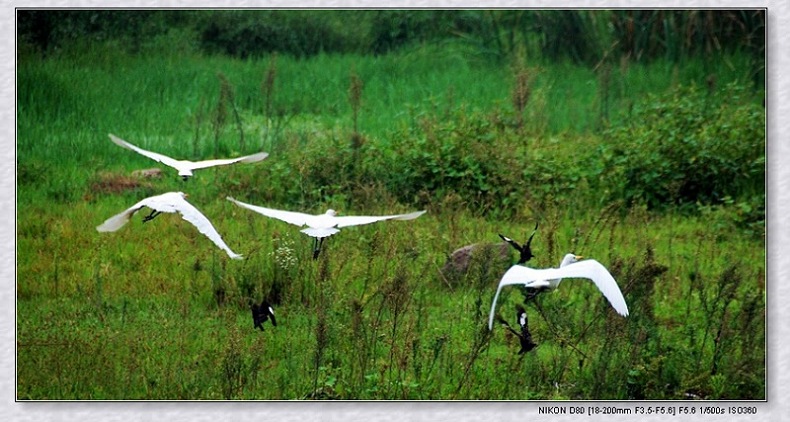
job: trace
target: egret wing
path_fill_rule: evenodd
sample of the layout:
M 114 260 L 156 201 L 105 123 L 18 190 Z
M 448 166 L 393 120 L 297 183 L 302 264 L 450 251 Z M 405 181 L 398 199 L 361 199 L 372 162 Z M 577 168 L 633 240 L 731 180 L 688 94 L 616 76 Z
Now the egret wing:
M 591 280 L 598 288 L 610 303 L 617 313 L 626 317 L 629 313 L 626 303 L 617 283 L 613 277 L 605 267 L 597 261 L 592 259 L 588 259 L 558 268 L 546 269 L 547 279 L 564 278 L 586 278 Z
M 159 212 L 173 213 L 180 212 L 182 206 L 180 205 L 186 202 L 181 192 L 169 192 L 167 193 L 150 197 L 145 199 L 140 202 L 141 204 Z
M 174 159 L 170 157 L 157 153 L 146 150 L 138 147 L 119 138 L 112 134 L 109 134 L 109 136 L 114 143 L 124 148 L 129 149 L 149 158 L 174 168 L 179 169 L 179 160 Z
M 545 280 L 547 278 L 544 275 L 547 270 L 545 269 L 535 269 L 519 265 L 514 265 L 504 274 L 499 284 L 492 303 L 489 320 L 489 330 L 492 330 L 496 304 L 502 287 L 509 285 L 514 285 L 518 284 L 525 285 L 535 281 Z
M 285 211 L 272 209 L 253 205 L 242 202 L 230 197 L 226 197 L 226 199 L 241 207 L 254 211 L 268 217 L 277 219 L 298 226 L 304 226 L 310 219 L 316 217 L 311 215 L 297 212 Z
M 330 227 L 306 227 L 300 231 L 312 237 L 319 238 L 325 238 L 330 236 L 339 232 L 338 228 Z
M 236 158 L 228 159 L 219 159 L 207 160 L 195 162 L 190 162 L 190 168 L 193 170 L 216 166 L 232 164 L 240 162 L 247 163 L 251 163 L 255 162 L 260 161 L 268 157 L 268 153 L 264 152 L 255 154 Z
M 406 214 L 383 216 L 347 216 L 333 217 L 337 223 L 336 227 L 341 227 L 339 228 L 357 225 L 363 225 L 386 220 L 411 220 L 417 218 L 426 212 L 425 210 Z
M 145 200 L 142 200 L 120 213 L 108 219 L 103 223 L 96 227 L 97 231 L 102 232 L 113 232 L 118 230 L 130 220 L 134 213 L 143 207 Z
M 217 246 L 225 251 L 233 259 L 244 259 L 241 255 L 234 253 L 227 245 L 211 223 L 199 210 L 182 198 L 176 206 L 183 219 L 194 225 L 199 231 L 213 241 Z
M 606 268 L 596 260 L 589 259 L 564 266 L 560 268 L 534 269 L 518 265 L 511 267 L 503 276 L 500 282 L 492 304 L 489 320 L 489 329 L 492 329 L 496 302 L 502 286 L 518 284 L 536 286 L 549 286 L 543 280 L 549 280 L 567 278 L 586 278 L 592 281 L 606 298 L 618 314 L 626 317 L 629 312 L 624 298 L 616 282 Z
M 118 230 L 130 220 L 133 215 L 143 207 L 147 207 L 160 212 L 172 213 L 177 212 L 176 204 L 184 199 L 176 191 L 146 198 L 138 202 L 124 211 L 108 219 L 96 229 L 101 232 L 112 232 Z
M 553 273 L 554 268 L 542 269 L 536 269 L 520 265 L 514 265 L 504 274 L 500 282 L 500 286 L 518 284 L 527 285 L 542 281 L 556 278 Z

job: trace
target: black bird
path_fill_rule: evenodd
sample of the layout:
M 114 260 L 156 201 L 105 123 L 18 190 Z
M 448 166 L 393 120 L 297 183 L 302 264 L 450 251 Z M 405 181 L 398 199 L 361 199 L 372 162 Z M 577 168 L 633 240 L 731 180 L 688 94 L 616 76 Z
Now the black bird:
M 536 232 L 538 227 L 537 221 L 535 228 L 529 238 L 527 242 L 522 246 L 512 239 L 502 235 L 503 234 L 499 234 L 499 237 L 516 249 L 520 254 L 518 262 L 515 264 L 523 264 L 530 260 L 533 256 L 530 245 L 533 238 Z
M 273 309 L 265 299 L 260 305 L 254 304 L 254 302 L 251 306 L 252 314 L 254 324 L 254 328 L 260 328 L 261 331 L 264 331 L 263 324 L 267 319 L 270 319 L 273 326 L 277 325 Z
M 527 314 L 524 308 L 520 306 L 517 306 L 517 310 L 516 317 L 522 331 L 519 332 L 513 329 L 501 316 L 497 315 L 497 320 L 505 327 L 518 337 L 520 342 L 521 348 L 518 353 L 520 355 L 530 351 L 537 346 L 532 340 L 528 327 L 528 321 Z

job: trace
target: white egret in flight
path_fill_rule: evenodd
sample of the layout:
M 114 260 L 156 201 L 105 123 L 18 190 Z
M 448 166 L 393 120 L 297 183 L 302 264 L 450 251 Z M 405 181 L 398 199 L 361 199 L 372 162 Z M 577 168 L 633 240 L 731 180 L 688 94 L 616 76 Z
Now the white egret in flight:
M 493 300 L 489 321 L 489 329 L 492 329 L 496 304 L 501 288 L 507 285 L 523 285 L 529 289 L 554 291 L 558 286 L 563 278 L 586 278 L 592 281 L 604 295 L 618 314 L 626 317 L 629 312 L 624 298 L 615 280 L 605 267 L 596 260 L 590 259 L 579 261 L 583 257 L 568 253 L 562 260 L 559 268 L 535 269 L 519 265 L 514 265 L 502 277 Z
M 192 171 L 199 169 L 216 166 L 226 165 L 240 162 L 245 163 L 252 163 L 266 159 L 269 153 L 263 152 L 252 155 L 229 159 L 217 159 L 194 162 L 187 160 L 179 160 L 157 153 L 145 150 L 129 143 L 119 138 L 112 134 L 108 135 L 114 143 L 124 148 L 129 149 L 149 158 L 178 170 L 178 174 L 185 180 L 193 175 Z
M 420 211 L 406 214 L 383 216 L 337 216 L 336 210 L 330 209 L 323 214 L 314 215 L 296 212 L 278 210 L 252 205 L 227 197 L 228 200 L 239 206 L 256 212 L 268 217 L 273 218 L 298 226 L 309 226 L 300 231 L 314 238 L 314 244 L 313 259 L 317 258 L 324 239 L 338 232 L 340 228 L 351 226 L 368 224 L 385 220 L 413 220 L 426 212 Z
M 145 198 L 126 210 L 108 219 L 96 229 L 100 232 L 113 232 L 119 229 L 128 222 L 135 213 L 144 207 L 148 207 L 152 210 L 150 214 L 144 218 L 143 222 L 149 221 L 162 213 L 180 213 L 183 219 L 191 223 L 201 232 L 227 253 L 232 259 L 244 259 L 241 255 L 234 253 L 226 244 L 208 219 L 196 208 L 184 199 L 188 196 L 182 192 L 170 192 L 164 194 Z

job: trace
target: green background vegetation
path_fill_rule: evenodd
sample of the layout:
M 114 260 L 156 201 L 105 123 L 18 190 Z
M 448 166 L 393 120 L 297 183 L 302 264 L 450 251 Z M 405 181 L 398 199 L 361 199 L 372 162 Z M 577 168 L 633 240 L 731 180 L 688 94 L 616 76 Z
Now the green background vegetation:
M 765 399 L 765 162 L 764 11 L 534 11 L 358 11 L 18 11 L 17 270 L 17 397 L 27 399 Z M 480 248 L 466 274 L 448 278 L 440 271 L 451 251 L 468 244 L 498 242 L 497 232 L 524 241 L 538 221 L 532 266 L 555 266 L 568 250 L 596 259 L 611 269 L 632 312 L 628 319 L 617 316 L 591 283 L 572 279 L 528 309 L 536 350 L 519 357 L 517 340 L 500 328 L 486 330 L 487 313 L 502 269 L 488 248 Z M 291 226 L 245 211 L 224 200 L 227 195 L 256 205 L 318 213 L 330 207 L 349 214 L 386 214 L 427 209 L 420 219 L 346 229 L 329 239 L 319 261 L 310 260 L 310 239 Z M 137 217 L 117 233 L 99 234 L 94 227 L 144 197 L 175 190 L 184 190 L 244 261 L 232 261 L 183 220 L 166 214 L 143 226 Z M 260 163 L 200 171 L 185 183 L 167 168 L 163 179 L 139 179 L 129 173 L 156 163 L 109 143 L 107 133 L 176 158 L 199 159 L 269 151 L 271 157 Z M 248 305 L 266 298 L 274 303 L 279 325 L 254 332 Z M 497 309 L 512 322 L 521 294 L 514 288 L 504 290 Z

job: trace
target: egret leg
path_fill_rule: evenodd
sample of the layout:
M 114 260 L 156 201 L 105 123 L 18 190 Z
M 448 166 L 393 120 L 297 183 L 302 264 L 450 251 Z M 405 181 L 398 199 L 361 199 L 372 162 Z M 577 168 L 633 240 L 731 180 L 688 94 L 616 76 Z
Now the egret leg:
M 153 219 L 160 214 L 162 213 L 153 209 L 150 214 L 143 219 L 143 221 L 144 223 L 149 221 Z
M 315 238 L 314 247 L 313 259 L 317 259 L 319 255 L 324 239 L 323 236 L 322 238 Z
M 314 238 L 313 257 L 314 260 L 317 259 L 320 251 L 319 238 Z

